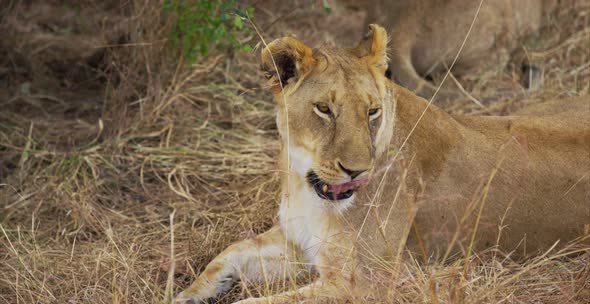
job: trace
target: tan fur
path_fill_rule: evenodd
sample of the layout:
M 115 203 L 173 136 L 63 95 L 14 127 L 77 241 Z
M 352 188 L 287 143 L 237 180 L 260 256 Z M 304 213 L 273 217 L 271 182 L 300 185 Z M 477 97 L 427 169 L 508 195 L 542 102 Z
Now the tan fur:
M 250 282 L 290 278 L 297 276 L 303 265 L 314 268 L 320 278 L 303 288 L 264 298 L 249 298 L 239 303 L 292 303 L 295 296 L 307 299 L 332 299 L 361 296 L 371 275 L 379 271 L 395 272 L 402 252 L 406 249 L 415 254 L 440 259 L 498 245 L 500 249 L 522 258 L 550 248 L 556 242 L 561 246 L 583 235 L 584 225 L 590 222 L 590 100 L 588 96 L 567 99 L 535 107 L 536 116 L 480 117 L 452 116 L 407 90 L 388 81 L 382 73 L 387 38 L 383 28 L 371 25 L 371 33 L 354 49 L 321 48 L 309 53 L 303 44 L 290 38 L 274 41 L 262 52 L 262 67 L 268 72 L 270 88 L 280 85 L 278 77 L 282 74 L 283 91 L 273 89 L 278 106 L 277 122 L 281 137 L 280 170 L 282 174 L 282 194 L 279 212 L 279 225 L 252 240 L 246 240 L 232 245 L 212 261 L 191 286 L 176 298 L 177 303 L 206 300 L 226 290 L 230 281 L 240 279 Z M 347 182 L 351 179 L 340 166 L 356 171 L 369 170 L 356 178 L 372 177 L 370 183 L 360 188 L 351 199 L 336 201 L 320 199 L 306 178 L 306 172 L 313 169 L 321 179 L 331 184 Z M 317 102 L 328 103 L 333 115 L 327 117 L 313 109 Z M 371 121 L 368 109 L 381 108 L 381 116 Z M 292 72 L 292 66 L 306 67 Z
M 446 71 L 451 65 L 467 34 L 480 2 L 476 0 L 383 0 L 367 3 L 368 21 L 383 24 L 392 33 L 391 50 L 391 70 L 394 80 L 399 84 L 426 98 L 432 97 L 437 87 L 422 77 L 428 75 L 436 75 Z M 555 8 L 557 0 L 484 0 L 477 19 L 466 43 L 452 70 L 455 77 L 467 74 L 477 67 L 504 67 L 516 49 L 523 58 L 522 43 L 525 37 L 538 31 L 544 18 Z M 453 85 L 449 78 L 438 95 L 437 100 L 447 100 L 458 96 L 458 90 L 452 90 Z M 575 0 L 567 0 L 562 2 L 575 2 Z

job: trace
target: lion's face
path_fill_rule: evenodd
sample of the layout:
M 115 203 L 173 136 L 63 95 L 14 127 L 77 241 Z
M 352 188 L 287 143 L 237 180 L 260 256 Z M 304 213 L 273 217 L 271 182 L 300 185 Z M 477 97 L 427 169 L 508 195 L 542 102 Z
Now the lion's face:
M 263 52 L 262 57 L 263 67 L 269 75 L 272 90 L 279 106 L 277 123 L 292 170 L 302 177 L 321 199 L 341 200 L 350 198 L 362 180 L 369 175 L 375 164 L 376 158 L 380 156 L 391 137 L 393 109 L 392 102 L 384 102 L 392 97 L 386 90 L 384 71 L 386 66 L 385 49 L 386 42 L 385 31 L 373 25 L 371 33 L 354 49 L 321 48 L 313 51 L 302 43 L 291 38 L 285 38 L 273 42 Z

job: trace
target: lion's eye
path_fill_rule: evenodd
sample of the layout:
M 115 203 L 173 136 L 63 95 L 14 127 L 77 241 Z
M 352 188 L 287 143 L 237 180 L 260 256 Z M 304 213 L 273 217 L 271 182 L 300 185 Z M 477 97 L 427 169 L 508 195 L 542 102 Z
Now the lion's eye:
M 374 109 L 370 109 L 368 113 L 370 119 L 374 119 L 380 116 L 381 112 L 381 109 L 379 108 L 372 108 Z
M 331 115 L 332 113 L 329 106 L 327 104 L 323 103 L 319 103 L 315 105 L 315 109 L 321 113 L 327 115 Z

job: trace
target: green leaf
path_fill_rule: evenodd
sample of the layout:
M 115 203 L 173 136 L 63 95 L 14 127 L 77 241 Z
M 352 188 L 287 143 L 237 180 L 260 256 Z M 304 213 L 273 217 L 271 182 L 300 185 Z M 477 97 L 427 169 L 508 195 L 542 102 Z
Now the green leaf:
M 323 7 L 326 12 L 330 13 L 332 9 L 331 5 L 329 4 L 328 0 L 323 0 Z
M 249 53 L 253 51 L 253 48 L 249 45 L 246 44 L 242 46 L 242 50 L 245 52 Z
M 235 16 L 234 19 L 234 25 L 237 29 L 241 30 L 243 27 L 243 22 L 241 17 L 237 16 Z
M 174 5 L 173 5 L 171 0 L 165 0 L 162 6 L 162 11 L 166 13 L 169 13 L 173 11 Z
M 254 11 L 252 7 L 238 4 L 236 0 L 213 0 L 209 1 L 193 0 L 163 0 L 162 9 L 165 13 L 170 13 L 170 18 L 175 18 L 172 25 L 169 41 L 172 47 L 181 48 L 182 53 L 190 64 L 194 62 L 200 56 L 206 56 L 213 49 L 221 51 L 238 50 L 251 50 L 250 46 L 242 46 L 238 37 L 251 34 L 251 29 L 245 28 L 244 23 L 245 18 L 252 18 Z
M 23 162 L 28 160 L 30 156 L 30 151 L 26 150 L 24 152 L 23 150 L 22 156 L 22 160 Z
M 254 17 L 254 13 L 255 11 L 254 7 L 248 7 L 246 10 L 246 11 L 248 15 L 248 17 L 252 18 Z

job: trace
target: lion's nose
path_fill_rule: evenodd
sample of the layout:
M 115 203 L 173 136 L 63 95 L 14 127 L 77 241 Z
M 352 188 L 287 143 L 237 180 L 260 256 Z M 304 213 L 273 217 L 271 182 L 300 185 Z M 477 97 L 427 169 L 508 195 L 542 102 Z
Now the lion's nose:
M 352 180 L 367 170 L 351 170 L 343 166 L 342 163 L 338 162 L 338 164 L 339 168 L 351 177 Z

